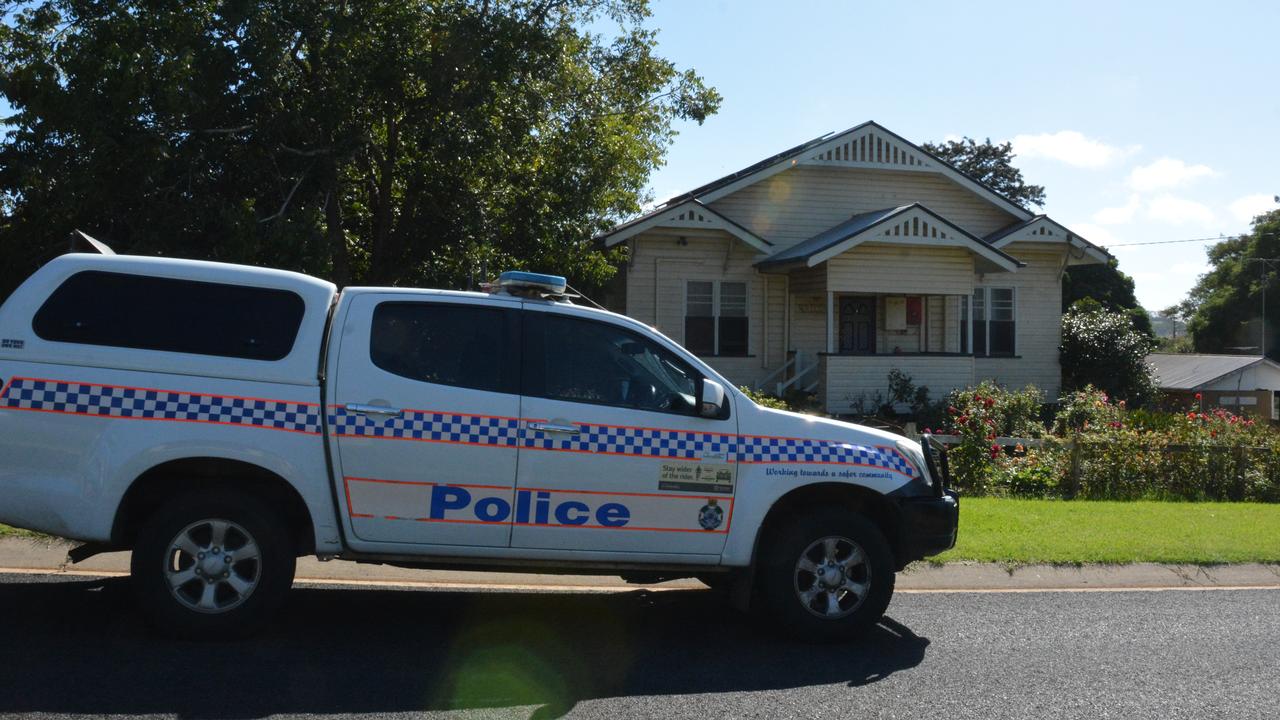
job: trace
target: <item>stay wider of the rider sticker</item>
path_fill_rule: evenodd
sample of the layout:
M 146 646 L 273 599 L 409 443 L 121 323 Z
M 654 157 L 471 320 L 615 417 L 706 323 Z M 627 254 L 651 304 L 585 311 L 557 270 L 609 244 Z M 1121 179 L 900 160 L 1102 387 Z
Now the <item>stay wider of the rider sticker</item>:
M 665 461 L 660 465 L 659 490 L 732 494 L 734 490 L 734 469 L 732 465 L 724 462 L 704 461 L 695 462 L 681 461 Z

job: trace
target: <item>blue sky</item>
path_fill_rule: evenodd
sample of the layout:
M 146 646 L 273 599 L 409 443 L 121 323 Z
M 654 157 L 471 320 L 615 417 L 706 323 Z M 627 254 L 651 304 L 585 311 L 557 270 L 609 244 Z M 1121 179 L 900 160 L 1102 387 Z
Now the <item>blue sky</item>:
M 1237 234 L 1247 230 L 1252 214 L 1277 207 L 1271 198 L 1280 193 L 1280 2 L 880 2 L 767 2 L 755 0 L 655 0 L 650 25 L 660 30 L 660 53 L 683 67 L 693 67 L 725 96 L 720 112 L 702 125 L 682 123 L 666 164 L 650 180 L 655 199 L 662 200 L 823 133 L 873 119 L 917 144 L 960 135 L 1014 141 L 1025 178 L 1048 189 L 1045 212 L 1088 239 L 1104 245 Z M 1140 302 L 1155 311 L 1180 300 L 1206 266 L 1203 242 L 1113 249 L 1123 270 L 1135 278 Z
M 1277 207 L 1271 198 L 1280 193 L 1280 84 L 1280 2 L 1091 2 L 859 2 L 763 0 L 654 0 L 650 26 L 659 29 L 660 53 L 684 68 L 693 67 L 725 96 L 720 112 L 701 126 L 682 122 L 665 166 L 650 178 L 654 199 L 663 200 L 816 136 L 873 119 L 916 143 L 962 136 L 1014 141 L 1026 180 L 1047 187 L 1046 212 L 1087 239 L 1103 245 L 1233 235 L 1247 230 L 1253 214 Z M 1135 277 L 1139 301 L 1154 311 L 1180 300 L 1205 268 L 1205 242 L 1113 249 L 1124 271 Z

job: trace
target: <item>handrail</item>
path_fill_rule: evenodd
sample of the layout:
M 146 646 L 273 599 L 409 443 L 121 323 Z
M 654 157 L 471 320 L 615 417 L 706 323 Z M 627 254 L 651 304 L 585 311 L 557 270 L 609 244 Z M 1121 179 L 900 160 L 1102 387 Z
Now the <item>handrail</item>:
M 776 390 L 776 395 L 781 398 L 787 388 L 798 383 L 811 372 L 817 369 L 821 363 L 817 362 L 806 368 L 797 371 L 789 380 L 778 383 Z M 802 356 L 798 351 L 794 359 L 798 366 Z M 809 387 L 816 387 L 815 385 Z
M 785 371 L 798 361 L 799 354 L 786 361 L 781 367 L 767 375 L 756 383 L 755 390 L 761 390 L 767 384 L 777 376 Z

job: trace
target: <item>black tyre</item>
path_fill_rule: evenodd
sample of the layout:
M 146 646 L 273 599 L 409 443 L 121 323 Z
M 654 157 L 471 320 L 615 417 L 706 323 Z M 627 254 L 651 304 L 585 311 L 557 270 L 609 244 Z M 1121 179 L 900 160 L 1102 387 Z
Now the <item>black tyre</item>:
M 296 562 L 294 548 L 280 518 L 261 500 L 239 491 L 200 491 L 173 499 L 152 515 L 140 530 L 131 559 L 132 586 L 145 619 L 164 634 L 190 639 L 215 640 L 243 637 L 259 629 L 283 603 L 294 577 Z
M 813 509 L 801 511 L 777 527 L 763 540 L 757 572 L 758 589 L 764 608 L 771 618 L 789 633 L 811 641 L 841 640 L 857 636 L 877 623 L 887 608 L 893 592 L 895 576 L 891 549 L 884 536 L 875 524 L 863 515 L 842 509 Z

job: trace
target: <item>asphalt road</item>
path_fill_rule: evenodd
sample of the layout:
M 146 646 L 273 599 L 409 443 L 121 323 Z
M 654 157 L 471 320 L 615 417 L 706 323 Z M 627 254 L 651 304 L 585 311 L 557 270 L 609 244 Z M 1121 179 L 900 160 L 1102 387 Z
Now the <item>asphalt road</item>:
M 207 644 L 173 643 L 152 637 L 131 609 L 126 581 L 0 575 L 0 714 L 44 713 L 51 717 L 85 714 L 160 715 L 193 718 L 255 718 L 278 714 L 391 716 L 435 712 L 463 717 L 572 718 L 688 717 L 1111 718 L 1280 718 L 1280 591 L 1272 590 L 898 595 L 885 622 L 863 641 L 844 645 L 807 646 L 767 633 L 722 606 L 708 590 L 589 595 L 478 593 L 310 587 L 295 589 L 288 612 L 269 633 L 250 641 Z

